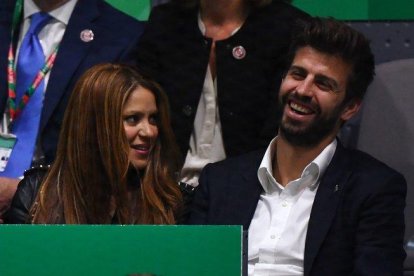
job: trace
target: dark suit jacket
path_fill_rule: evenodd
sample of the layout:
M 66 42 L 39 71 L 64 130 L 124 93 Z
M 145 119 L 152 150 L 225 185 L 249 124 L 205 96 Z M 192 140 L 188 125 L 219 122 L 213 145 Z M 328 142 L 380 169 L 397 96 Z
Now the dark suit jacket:
M 143 23 L 138 21 L 114 8 L 102 0 L 79 0 L 75 7 L 61 42 L 55 63 L 51 71 L 49 81 L 46 90 L 39 131 L 41 146 L 48 163 L 54 159 L 58 137 L 65 109 L 71 92 L 75 83 L 82 73 L 92 66 L 104 62 L 123 62 L 131 61 L 131 55 L 143 30 Z M 15 0 L 0 0 L 0 7 L 0 111 L 1 117 L 5 109 L 7 97 L 7 53 L 11 37 L 10 29 Z M 81 30 L 90 29 L 94 34 L 94 40 L 86 43 L 80 39 Z
M 335 154 L 320 182 L 311 212 L 307 234 L 304 259 L 304 275 L 330 276 L 347 275 L 402 275 L 403 263 L 405 256 L 403 248 L 404 224 L 404 213 L 406 190 L 406 183 L 403 176 L 367 154 L 357 151 L 345 149 L 339 143 Z M 199 188 L 195 196 L 189 222 L 191 224 L 239 224 L 248 229 L 256 208 L 262 189 L 257 176 L 257 171 L 263 156 L 263 152 L 256 152 L 206 166 L 201 175 Z
M 243 25 L 235 34 L 227 39 L 216 42 L 217 102 L 219 109 L 224 145 L 227 156 L 232 156 L 258 149 L 267 145 L 277 132 L 277 98 L 284 60 L 293 31 L 294 23 L 297 19 L 306 17 L 305 13 L 282 1 L 275 0 L 269 6 L 253 9 Z M 198 8 L 182 8 L 172 2 L 154 8 L 151 13 L 147 27 L 139 43 L 137 60 L 138 66 L 149 74 L 161 84 L 169 97 L 173 129 L 183 156 L 187 153 L 196 113 L 206 74 L 212 40 L 203 36 L 198 27 Z M 247 55 L 241 59 L 235 59 L 232 52 L 235 46 L 243 46 Z

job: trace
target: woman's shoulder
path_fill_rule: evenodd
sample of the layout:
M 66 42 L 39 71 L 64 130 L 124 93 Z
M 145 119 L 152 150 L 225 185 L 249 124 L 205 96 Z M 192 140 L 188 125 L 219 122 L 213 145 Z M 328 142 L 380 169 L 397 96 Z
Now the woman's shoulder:
M 307 20 L 310 16 L 306 12 L 285 1 L 277 0 L 279 1 L 273 1 L 269 4 L 255 9 L 253 12 L 254 18 L 260 22 L 273 22 L 288 21 L 289 23 L 294 22 L 300 20 Z
M 32 206 L 35 200 L 41 184 L 45 176 L 49 170 L 49 166 L 39 166 L 28 169 L 24 172 L 24 178 L 20 182 L 18 186 L 10 207 L 5 216 L 5 222 L 14 224 L 19 223 L 27 223 L 29 220 L 29 213 Z
M 31 179 L 29 180 L 38 179 L 43 179 L 43 178 L 49 170 L 50 169 L 50 165 L 39 165 L 41 166 L 36 166 L 29 169 L 24 172 L 24 178 L 22 179 Z
M 181 17 L 185 17 L 195 15 L 198 13 L 198 7 L 186 7 L 170 1 L 166 3 L 155 6 L 151 11 L 149 19 L 150 22 L 152 18 L 162 19 L 177 20 L 181 20 L 180 16 Z

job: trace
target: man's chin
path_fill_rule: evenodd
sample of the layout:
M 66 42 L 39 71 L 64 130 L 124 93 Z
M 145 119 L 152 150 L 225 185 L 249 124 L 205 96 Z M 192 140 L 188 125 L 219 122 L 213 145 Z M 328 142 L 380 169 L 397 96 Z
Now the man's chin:
M 281 126 L 279 134 L 291 145 L 300 147 L 309 148 L 313 147 L 319 144 L 327 135 L 326 133 L 319 132 L 312 129 L 308 127 L 288 126 Z

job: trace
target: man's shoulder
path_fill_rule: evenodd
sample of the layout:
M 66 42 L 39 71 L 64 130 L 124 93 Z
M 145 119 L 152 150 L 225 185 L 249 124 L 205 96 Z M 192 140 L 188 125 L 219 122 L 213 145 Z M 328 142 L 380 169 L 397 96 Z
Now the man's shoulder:
M 365 152 L 361 151 L 357 149 L 350 149 L 342 148 L 341 152 L 346 156 L 353 172 L 359 175 L 365 175 L 369 177 L 373 177 L 385 179 L 391 177 L 403 177 L 401 173 L 396 170 L 373 156 Z
M 105 27 L 106 32 L 110 32 L 115 31 L 120 35 L 124 33 L 136 33 L 140 34 L 140 29 L 143 29 L 144 23 L 133 17 L 114 7 L 105 1 L 99 0 L 87 0 L 89 1 L 81 0 L 76 6 L 72 16 L 79 17 L 85 13 L 80 13 L 80 11 L 90 8 L 92 10 L 96 10 L 98 13 L 98 17 L 94 22 L 99 25 Z
M 94 31 L 96 39 L 96 45 L 100 45 L 109 43 L 111 45 L 121 45 L 122 49 L 131 45 L 135 45 L 144 30 L 145 24 L 137 19 L 114 7 L 105 1 L 101 0 L 80 0 L 76 5 L 68 24 L 67 31 L 72 35 L 76 34 L 80 24 L 85 28 L 90 28 Z M 85 10 L 89 10 L 86 14 Z
M 114 17 L 118 18 L 123 22 L 125 22 L 133 24 L 143 24 L 142 22 L 135 18 L 112 6 L 105 1 L 102 1 L 100 8 L 100 11 L 105 15 L 110 15 Z

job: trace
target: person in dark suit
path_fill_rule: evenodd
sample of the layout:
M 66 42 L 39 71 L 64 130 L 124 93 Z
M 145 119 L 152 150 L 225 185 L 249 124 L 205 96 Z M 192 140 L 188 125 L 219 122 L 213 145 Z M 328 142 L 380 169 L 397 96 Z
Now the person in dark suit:
M 405 253 L 403 247 L 406 182 L 403 176 L 383 163 L 362 152 L 344 148 L 336 137 L 341 126 L 359 110 L 363 96 L 374 75 L 374 59 L 368 41 L 364 36 L 345 24 L 331 19 L 313 18 L 295 38 L 291 46 L 289 66 L 281 84 L 279 97 L 282 114 L 278 135 L 270 144 L 266 151 L 253 152 L 242 156 L 207 165 L 201 175 L 199 188 L 195 195 L 189 220 L 189 224 L 241 224 L 248 233 L 248 275 L 401 275 Z
M 169 98 L 172 114 L 172 123 L 182 155 L 185 159 L 181 176 L 181 180 L 194 186 L 198 185 L 198 176 L 205 164 L 221 160 L 257 149 L 265 147 L 277 132 L 277 121 L 273 120 L 275 116 L 278 89 L 284 60 L 294 28 L 296 20 L 307 18 L 307 14 L 282 0 L 174 0 L 169 3 L 156 6 L 152 11 L 145 31 L 138 45 L 137 64 L 162 85 Z
M 12 49 L 17 57 L 17 51 L 25 31 L 30 23 L 30 14 L 39 11 L 47 12 L 53 17 L 40 32 L 39 37 L 46 57 L 50 55 L 51 49 L 59 45 L 56 58 L 52 68 L 45 78 L 45 87 L 43 104 L 37 137 L 36 152 L 34 158 L 42 163 L 49 163 L 54 160 L 59 133 L 65 109 L 70 95 L 75 83 L 82 73 L 95 64 L 106 62 L 132 62 L 131 55 L 143 30 L 143 23 L 117 10 L 102 0 L 23 0 L 22 14 L 17 24 L 13 37 Z M 8 103 L 7 77 L 8 51 L 10 46 L 13 13 L 17 0 L 2 0 L 0 4 L 0 67 L 3 72 L 0 76 L 0 114 L 6 114 Z M 0 177 L 0 215 L 9 203 L 18 182 L 14 177 Z

